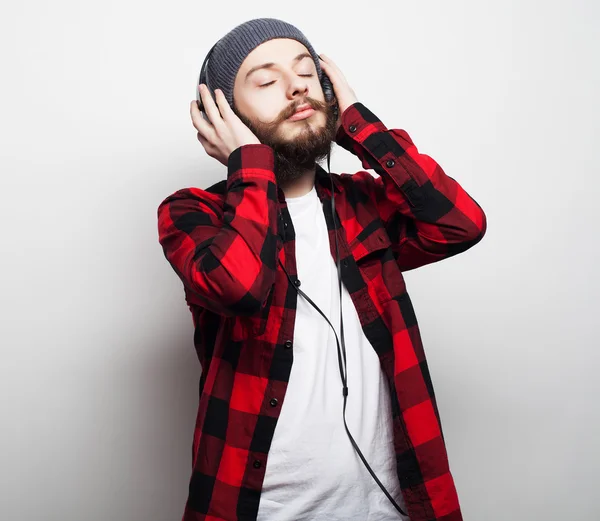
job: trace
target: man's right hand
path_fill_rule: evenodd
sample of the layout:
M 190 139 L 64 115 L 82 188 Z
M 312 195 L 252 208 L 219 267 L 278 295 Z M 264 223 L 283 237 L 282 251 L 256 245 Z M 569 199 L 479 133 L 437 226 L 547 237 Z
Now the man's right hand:
M 197 137 L 209 156 L 213 157 L 226 166 L 231 152 L 243 145 L 250 144 L 260 144 L 259 140 L 255 135 L 239 118 L 233 111 L 221 90 L 215 89 L 216 105 L 205 84 L 200 84 L 199 86 L 202 103 L 205 109 L 208 121 L 202 116 L 196 100 L 192 101 L 190 111 L 193 125 L 197 131 Z

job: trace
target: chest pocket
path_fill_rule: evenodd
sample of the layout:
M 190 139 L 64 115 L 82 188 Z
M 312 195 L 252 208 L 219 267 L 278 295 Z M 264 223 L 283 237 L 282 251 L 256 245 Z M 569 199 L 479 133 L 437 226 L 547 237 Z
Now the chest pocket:
M 385 228 L 378 218 L 370 224 L 365 230 L 372 229 L 370 233 L 363 238 L 360 233 L 349 245 L 357 267 L 365 283 L 371 287 L 369 293 L 374 297 L 376 296 L 381 304 L 389 302 L 392 298 L 405 292 L 405 285 L 403 277 L 395 261 L 392 244 Z
M 385 255 L 387 250 L 391 247 L 391 242 L 387 233 L 380 220 L 376 220 L 364 230 L 373 229 L 363 238 L 360 233 L 350 242 L 349 247 L 356 262 L 359 267 L 367 267 Z

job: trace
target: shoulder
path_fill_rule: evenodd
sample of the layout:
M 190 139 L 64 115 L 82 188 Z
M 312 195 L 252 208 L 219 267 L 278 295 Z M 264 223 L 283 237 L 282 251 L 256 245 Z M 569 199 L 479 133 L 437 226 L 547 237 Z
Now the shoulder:
M 166 209 L 172 210 L 174 208 L 194 208 L 199 209 L 204 208 L 215 213 L 219 213 L 222 211 L 224 198 L 226 187 L 226 180 L 221 180 L 206 188 L 192 187 L 187 187 L 179 189 L 165 197 L 158 205 L 158 215 Z

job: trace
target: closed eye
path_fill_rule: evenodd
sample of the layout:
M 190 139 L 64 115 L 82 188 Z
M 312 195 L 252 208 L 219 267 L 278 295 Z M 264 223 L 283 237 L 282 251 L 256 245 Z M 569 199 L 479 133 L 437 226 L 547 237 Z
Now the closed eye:
M 275 80 L 268 83 L 261 85 L 259 85 L 259 88 L 267 87 L 273 84 L 277 80 Z M 311 77 L 315 75 L 311 73 L 312 74 L 301 74 L 298 76 L 305 77 Z

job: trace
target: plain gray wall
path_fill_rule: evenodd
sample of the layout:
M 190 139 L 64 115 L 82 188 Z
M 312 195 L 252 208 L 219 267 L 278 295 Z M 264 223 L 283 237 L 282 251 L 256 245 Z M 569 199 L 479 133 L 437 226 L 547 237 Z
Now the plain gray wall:
M 599 2 L 457 1 L 350 3 L 238 2 L 194 2 L 14 3 L 4 9 L 0 23 L 2 46 L 1 147 L 1 342 L 0 518 L 7 521 L 171 521 L 180 519 L 187 493 L 200 368 L 193 349 L 191 316 L 184 301 L 182 285 L 163 256 L 157 237 L 156 210 L 160 200 L 181 187 L 208 185 L 225 178 L 225 168 L 206 155 L 189 120 L 189 104 L 203 57 L 214 42 L 237 24 L 258 16 L 278 17 L 298 25 L 318 51 L 329 55 L 340 67 L 360 99 L 390 128 L 407 129 L 421 152 L 430 155 L 483 206 L 489 222 L 485 239 L 467 253 L 405 274 L 413 298 L 441 412 L 451 465 L 466 521 L 585 521 L 597 518 L 600 425 L 598 332 L 599 112 Z M 331 170 L 353 172 L 362 168 L 356 157 L 336 146 Z

